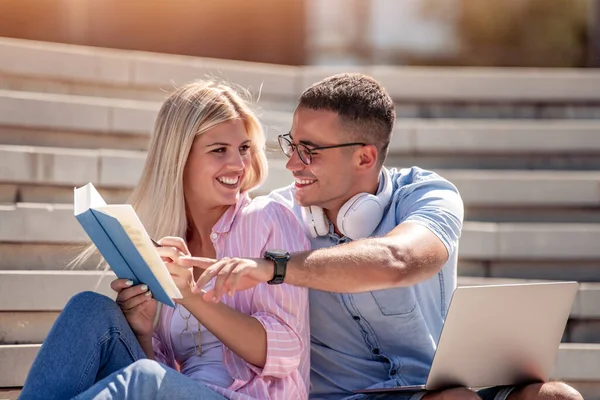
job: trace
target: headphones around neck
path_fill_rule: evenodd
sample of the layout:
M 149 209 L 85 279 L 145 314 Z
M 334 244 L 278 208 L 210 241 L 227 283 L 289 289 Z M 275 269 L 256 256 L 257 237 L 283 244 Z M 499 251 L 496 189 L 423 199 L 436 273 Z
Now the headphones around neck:
M 379 193 L 375 195 L 368 193 L 359 193 L 348 200 L 341 208 L 337 217 L 337 228 L 343 235 L 354 240 L 365 238 L 372 234 L 381 221 L 383 213 L 391 198 L 392 194 L 392 184 L 390 176 L 382 169 L 380 177 L 383 183 L 383 187 Z M 329 234 L 329 222 L 323 209 L 317 206 L 311 206 L 307 207 L 302 207 L 302 214 L 305 225 L 310 235 L 314 238 L 321 236 L 325 236 Z

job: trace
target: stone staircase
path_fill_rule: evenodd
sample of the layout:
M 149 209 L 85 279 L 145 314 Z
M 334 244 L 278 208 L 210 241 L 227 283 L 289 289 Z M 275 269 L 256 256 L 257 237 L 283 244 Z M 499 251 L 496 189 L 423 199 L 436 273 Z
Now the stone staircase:
M 76 271 L 65 269 L 87 237 L 72 215 L 73 187 L 92 181 L 110 203 L 125 201 L 141 172 L 150 131 L 161 100 L 176 85 L 207 76 L 222 78 L 250 89 L 268 136 L 270 176 L 259 195 L 291 182 L 276 144 L 276 136 L 289 130 L 296 98 L 305 86 L 340 69 L 279 66 L 80 47 L 0 38 L 0 389 L 0 399 L 16 397 L 24 379 L 31 361 L 57 315 L 71 295 L 83 290 L 97 290 L 110 295 L 111 272 L 102 277 L 91 262 Z M 387 166 L 418 166 L 434 169 L 457 185 L 466 204 L 466 221 L 460 249 L 459 285 L 548 280 L 576 280 L 582 283 L 564 335 L 553 377 L 573 384 L 589 399 L 600 399 L 600 73 L 587 71 L 367 67 L 359 69 L 379 79 L 396 99 L 398 118 Z

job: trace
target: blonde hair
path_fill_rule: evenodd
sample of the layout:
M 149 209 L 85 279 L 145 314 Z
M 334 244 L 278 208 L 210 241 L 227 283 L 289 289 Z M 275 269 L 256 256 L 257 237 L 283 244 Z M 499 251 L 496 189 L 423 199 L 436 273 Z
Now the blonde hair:
M 133 206 L 149 234 L 156 239 L 166 236 L 176 236 L 184 238 L 188 227 L 183 186 L 183 172 L 194 140 L 197 136 L 222 123 L 236 119 L 241 119 L 251 140 L 251 165 L 241 184 L 241 192 L 252 191 L 266 180 L 268 170 L 265 152 L 265 137 L 261 124 L 241 95 L 227 85 L 211 81 L 196 81 L 176 89 L 164 102 L 157 116 L 144 167 L 138 184 L 129 199 L 129 203 Z M 73 263 L 79 264 L 89 258 L 96 250 L 93 245 L 76 258 Z

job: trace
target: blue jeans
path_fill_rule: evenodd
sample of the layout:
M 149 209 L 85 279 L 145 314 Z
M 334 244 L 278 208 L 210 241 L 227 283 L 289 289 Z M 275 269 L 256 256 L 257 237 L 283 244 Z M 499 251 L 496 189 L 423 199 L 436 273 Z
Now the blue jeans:
M 74 398 L 78 400 L 97 399 L 185 399 L 224 400 L 222 396 L 208 389 L 205 385 L 155 361 L 148 360 L 118 305 L 108 297 L 91 292 L 84 292 L 76 295 L 69 301 L 54 324 L 34 361 L 19 398 L 23 400 L 36 399 L 69 399 Z

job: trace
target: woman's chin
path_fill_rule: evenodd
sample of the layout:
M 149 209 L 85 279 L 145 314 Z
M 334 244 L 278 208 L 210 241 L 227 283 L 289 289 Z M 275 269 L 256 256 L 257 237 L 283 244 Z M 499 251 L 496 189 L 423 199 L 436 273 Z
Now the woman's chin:
M 221 204 L 226 205 L 232 205 L 237 204 L 238 201 L 240 197 L 240 192 L 235 192 L 237 193 L 231 193 L 224 196 L 221 196 Z

